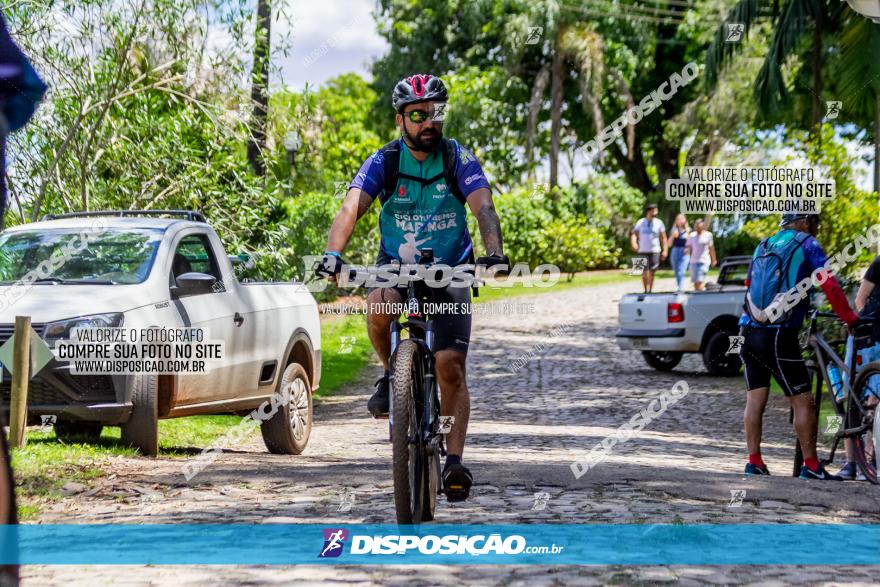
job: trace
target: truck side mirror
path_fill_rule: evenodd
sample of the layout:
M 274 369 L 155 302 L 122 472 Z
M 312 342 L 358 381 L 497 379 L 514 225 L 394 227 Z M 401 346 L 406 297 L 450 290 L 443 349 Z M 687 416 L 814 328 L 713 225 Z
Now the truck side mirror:
M 215 291 L 215 284 L 218 280 L 213 276 L 208 274 L 197 272 L 188 272 L 180 275 L 175 278 L 177 286 L 171 288 L 172 297 L 180 297 L 194 295 L 199 295 L 207 293 L 211 293 Z

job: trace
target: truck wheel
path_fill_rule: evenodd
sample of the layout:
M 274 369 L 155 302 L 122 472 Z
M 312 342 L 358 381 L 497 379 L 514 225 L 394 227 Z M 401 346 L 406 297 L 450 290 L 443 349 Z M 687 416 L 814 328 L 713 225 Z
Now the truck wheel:
M 67 443 L 82 440 L 89 442 L 97 441 L 100 437 L 104 426 L 99 422 L 64 420 L 58 419 L 54 425 L 54 431 L 57 438 L 63 442 Z
M 717 331 L 710 337 L 702 354 L 703 363 L 707 370 L 711 375 L 732 377 L 738 375 L 742 364 L 739 354 L 726 354 L 730 344 L 729 336 L 735 336 L 735 333 L 724 331 Z
M 303 367 L 297 363 L 290 363 L 283 373 L 276 397 L 287 399 L 278 403 L 277 407 L 271 417 L 261 422 L 261 432 L 267 449 L 274 454 L 300 454 L 305 450 L 311 431 L 313 418 L 312 397 L 308 375 Z
M 123 443 L 138 449 L 144 456 L 156 456 L 158 452 L 158 379 L 156 375 L 142 374 L 131 375 L 128 384 L 133 408 L 130 419 L 121 426 L 121 438 Z
M 662 371 L 669 371 L 679 364 L 684 353 L 671 351 L 667 352 L 653 351 L 643 351 L 642 354 L 647 364 L 657 370 Z

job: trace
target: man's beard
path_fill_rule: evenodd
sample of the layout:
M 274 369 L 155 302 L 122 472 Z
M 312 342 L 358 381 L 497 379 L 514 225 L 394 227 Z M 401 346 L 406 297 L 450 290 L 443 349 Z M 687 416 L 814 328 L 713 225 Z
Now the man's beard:
M 405 134 L 410 144 L 418 150 L 426 152 L 432 152 L 438 149 L 442 136 L 442 131 L 433 128 L 421 131 L 417 136 L 405 130 Z

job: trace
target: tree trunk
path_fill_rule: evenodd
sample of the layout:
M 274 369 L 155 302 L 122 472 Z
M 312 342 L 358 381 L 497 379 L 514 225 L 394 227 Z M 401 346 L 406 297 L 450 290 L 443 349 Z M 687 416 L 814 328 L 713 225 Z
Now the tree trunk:
M 821 9 L 817 15 L 815 27 L 813 32 L 812 63 L 813 89 L 811 98 L 812 106 L 812 128 L 817 137 L 821 136 L 819 129 L 823 116 L 823 111 L 821 99 L 822 91 L 822 51 L 823 47 L 822 38 L 824 27 L 824 13 Z
M 670 179 L 679 179 L 678 159 L 678 155 L 681 149 L 679 145 L 671 145 L 664 136 L 655 140 L 653 158 L 658 176 L 658 184 L 655 189 L 663 193 L 666 188 L 666 181 Z
M 544 93 L 550 76 L 550 64 L 545 64 L 536 75 L 530 98 L 526 132 L 527 170 L 529 180 L 534 180 L 535 176 L 534 169 L 534 144 L 537 131 L 538 120 L 543 100 Z
M 880 198 L 880 92 L 876 92 L 875 97 L 874 142 L 874 149 L 875 153 L 874 162 L 874 191 L 878 198 Z
M 256 26 L 255 25 L 251 97 L 253 108 L 247 152 L 248 159 L 255 174 L 259 176 L 265 175 L 266 170 L 262 154 L 266 148 L 266 122 L 268 111 L 268 99 L 269 65 L 271 30 L 271 17 L 272 13 L 271 0 L 258 0 Z
M 648 195 L 654 191 L 654 186 L 650 179 L 642 152 L 640 142 L 635 143 L 634 150 L 630 153 L 624 154 L 616 143 L 611 142 L 608 149 L 624 173 L 627 183 L 635 188 L 640 190 L 643 194 Z
M 563 102 L 563 85 L 564 63 L 560 47 L 558 36 L 554 53 L 552 65 L 551 102 L 551 141 L 550 164 L 550 176 L 549 181 L 551 189 L 558 185 L 558 164 L 561 136 L 561 113 Z

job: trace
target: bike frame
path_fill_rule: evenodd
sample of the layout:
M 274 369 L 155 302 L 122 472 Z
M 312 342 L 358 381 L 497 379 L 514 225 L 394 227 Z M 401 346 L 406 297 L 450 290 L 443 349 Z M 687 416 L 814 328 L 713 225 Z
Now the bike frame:
M 850 408 L 845 410 L 847 420 L 842 428 L 836 432 L 827 462 L 832 463 L 835 453 L 841 439 L 857 437 L 870 430 L 873 426 L 873 422 L 867 418 L 868 411 L 859 398 L 854 398 L 855 368 L 839 357 L 831 346 L 818 331 L 816 317 L 837 317 L 833 314 L 822 313 L 814 311 L 811 316 L 809 334 L 809 345 L 818 363 L 818 370 L 827 389 L 833 390 L 828 373 L 829 360 L 841 369 L 842 381 L 846 394 L 845 400 L 850 406 L 855 405 L 860 415 L 860 424 L 851 428 L 845 427 L 854 421 Z M 822 386 L 818 385 L 816 391 L 816 414 L 818 419 L 818 412 L 821 402 Z M 839 405 L 837 399 L 833 396 L 832 401 Z M 855 351 L 850 361 L 855 362 Z M 847 338 L 852 338 L 853 334 L 849 334 Z
M 435 432 L 435 426 L 440 410 L 440 403 L 435 371 L 435 359 L 433 351 L 434 335 L 434 323 L 429 317 L 418 314 L 409 313 L 404 321 L 397 320 L 391 323 L 391 365 L 394 365 L 394 358 L 401 339 L 401 333 L 406 329 L 409 333 L 409 339 L 415 341 L 419 348 L 424 376 L 423 387 L 425 397 L 413 399 L 419 400 L 423 411 L 420 425 L 418 441 L 429 446 L 434 450 L 439 450 L 441 456 L 445 456 L 446 452 L 442 442 L 442 435 Z M 407 307 L 412 307 L 413 303 L 418 304 L 424 299 L 430 299 L 431 295 L 425 295 L 425 288 L 422 281 L 411 281 L 407 287 L 407 298 L 405 302 Z M 389 436 L 393 425 L 393 394 L 391 394 L 391 408 L 389 412 Z M 395 377 L 392 370 L 391 376 Z

